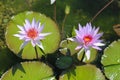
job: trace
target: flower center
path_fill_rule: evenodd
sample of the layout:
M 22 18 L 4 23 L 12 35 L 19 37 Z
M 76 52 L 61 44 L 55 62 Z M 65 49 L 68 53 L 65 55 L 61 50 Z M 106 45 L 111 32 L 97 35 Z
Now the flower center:
M 85 44 L 87 44 L 92 41 L 92 36 L 88 35 L 89 36 L 84 36 L 83 41 L 84 39 Z
M 36 37 L 37 37 L 38 33 L 33 27 L 32 29 L 31 29 L 27 32 L 27 36 L 33 39 Z

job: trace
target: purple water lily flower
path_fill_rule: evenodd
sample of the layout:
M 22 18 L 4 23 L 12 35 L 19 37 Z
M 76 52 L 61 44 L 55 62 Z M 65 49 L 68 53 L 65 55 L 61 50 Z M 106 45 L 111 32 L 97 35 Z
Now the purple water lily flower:
M 18 34 L 14 34 L 14 36 L 20 38 L 18 39 L 25 41 L 21 44 L 20 49 L 24 48 L 24 47 L 28 42 L 32 42 L 31 43 L 34 48 L 36 45 L 40 47 L 42 49 L 44 49 L 42 44 L 41 41 L 42 40 L 46 37 L 45 36 L 49 35 L 51 33 L 41 33 L 44 27 L 44 25 L 40 25 L 42 24 L 38 21 L 37 23 L 36 21 L 33 17 L 32 23 L 29 23 L 31 22 L 27 19 L 25 19 L 25 23 L 24 26 L 17 25 L 17 26 L 20 30 Z
M 74 49 L 79 50 L 79 49 L 83 50 L 84 48 L 85 52 L 86 55 L 88 61 L 90 57 L 90 48 L 94 48 L 95 49 L 100 50 L 102 49 L 98 46 L 104 46 L 104 44 L 103 44 L 101 39 L 100 41 L 100 37 L 104 34 L 102 33 L 98 33 L 99 29 L 100 28 L 98 28 L 93 27 L 92 29 L 91 23 L 87 23 L 85 27 L 84 25 L 83 28 L 79 23 L 79 30 L 75 30 L 76 35 L 74 39 L 72 40 L 78 43 L 78 46 Z

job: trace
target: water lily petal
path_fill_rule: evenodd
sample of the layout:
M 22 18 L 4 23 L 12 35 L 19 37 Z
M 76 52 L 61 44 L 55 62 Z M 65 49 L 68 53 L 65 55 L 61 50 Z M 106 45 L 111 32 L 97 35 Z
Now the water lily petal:
M 23 49 L 26 44 L 28 44 L 29 41 L 25 41 L 25 42 L 21 44 L 20 49 Z
M 38 31 L 39 33 L 42 32 L 43 28 L 44 28 L 44 24 L 42 25 L 41 26 L 39 22 Z
M 31 39 L 31 43 L 34 48 L 36 44 L 36 41 L 32 40 Z
M 87 50 L 86 49 L 85 54 L 87 58 L 88 61 L 90 58 L 90 50 Z
M 74 38 L 67 38 L 67 40 L 74 41 Z
M 23 27 L 19 25 L 16 26 L 23 32 L 26 32 L 24 27 Z
M 81 56 L 80 55 L 84 50 L 84 48 L 82 48 L 77 54 L 77 56 Z
M 19 37 L 23 37 L 19 34 L 15 34 L 12 36 Z
M 100 43 L 95 43 L 92 45 L 99 46 L 104 46 L 106 44 Z
M 82 28 L 81 24 L 78 24 L 79 28 L 79 31 L 83 29 Z
M 57 0 L 51 0 L 51 4 L 52 4 Z
M 31 27 L 34 28 L 36 24 L 36 20 L 33 18 L 32 22 Z
M 25 19 L 25 27 L 30 28 L 31 26 L 30 21 L 27 19 Z
M 82 48 L 81 44 L 80 46 L 78 46 L 74 49 L 77 50 L 78 50 Z
M 38 35 L 41 37 L 46 36 L 52 34 L 50 33 L 42 33 Z
M 37 44 L 43 51 L 44 49 L 44 48 L 41 42 L 39 41 L 38 40 Z
M 92 48 L 99 50 L 101 50 L 101 48 L 97 46 L 92 46 Z

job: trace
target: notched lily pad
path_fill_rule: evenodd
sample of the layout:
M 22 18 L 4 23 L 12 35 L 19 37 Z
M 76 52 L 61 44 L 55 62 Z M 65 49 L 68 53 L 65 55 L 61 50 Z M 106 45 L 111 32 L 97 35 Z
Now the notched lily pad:
M 89 63 L 95 60 L 97 55 L 97 50 L 92 48 L 90 50 L 90 59 L 88 60 L 87 61 L 86 52 L 85 55 L 83 59 L 83 62 Z M 81 60 L 84 52 L 83 50 L 80 54 L 79 56 L 77 52 L 78 57 L 77 55 L 78 60 Z
M 104 70 L 105 74 L 106 75 L 108 79 L 113 80 L 120 80 L 120 40 L 116 41 L 115 41 L 110 44 L 104 51 L 104 53 L 102 57 L 102 60 L 101 61 L 104 66 Z
M 102 60 L 101 61 L 104 66 L 114 64 L 120 64 L 120 40 L 116 41 L 115 41 L 110 44 L 104 51 L 104 53 L 102 57 Z
M 78 66 L 74 69 L 67 72 L 65 72 L 62 74 L 61 75 L 59 80 L 105 80 L 105 78 L 99 69 L 92 65 L 88 64 L 87 65 L 79 66 Z
M 120 80 L 120 63 L 119 65 L 115 65 L 109 66 L 104 67 L 105 75 L 106 75 L 108 79 L 113 80 Z
M 12 35 L 19 33 L 18 32 L 19 30 L 17 26 L 18 25 L 24 26 L 22 25 L 25 23 L 25 19 L 29 19 L 31 23 L 33 18 L 37 21 L 40 21 L 41 24 L 44 24 L 44 28 L 42 32 L 45 33 L 49 33 L 47 32 L 51 33 L 50 35 L 46 36 L 44 40 L 42 40 L 42 42 L 44 49 L 45 54 L 52 53 L 58 48 L 60 40 L 60 33 L 58 27 L 55 23 L 54 21 L 53 21 L 49 18 L 42 14 L 35 12 L 25 11 L 27 12 L 20 13 L 17 15 L 12 17 L 12 18 L 8 25 L 6 32 L 5 39 L 6 37 L 6 42 L 9 48 L 18 56 L 24 59 L 32 59 L 36 58 L 35 50 L 32 46 L 31 43 L 29 43 L 25 46 L 23 50 L 20 50 L 20 47 L 23 42 L 22 40 L 18 40 L 20 39 Z M 39 48 L 40 47 L 37 47 L 38 55 L 39 59 L 41 57 L 43 53 L 41 51 Z
M 38 61 L 34 62 L 36 61 L 32 62 L 25 62 L 18 64 L 14 66 L 6 72 L 5 72 L 1 78 L 1 80 L 44 80 L 46 78 L 53 76 L 53 72 L 51 68 L 47 65 L 41 62 L 36 62 Z
M 79 51 L 77 50 L 75 50 L 75 48 L 77 45 L 78 44 L 69 40 L 63 40 L 62 42 L 61 40 L 60 47 L 63 49 L 60 49 L 61 53 L 63 53 L 65 56 L 67 52 L 67 49 L 69 49 L 71 53 L 71 55 L 73 55 Z

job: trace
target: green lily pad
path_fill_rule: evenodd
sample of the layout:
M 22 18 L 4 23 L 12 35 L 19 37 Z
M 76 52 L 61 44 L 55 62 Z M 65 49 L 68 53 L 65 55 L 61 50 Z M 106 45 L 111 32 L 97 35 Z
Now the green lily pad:
M 116 41 L 115 41 L 110 44 L 104 51 L 104 53 L 102 57 L 102 60 L 101 61 L 104 67 L 104 71 L 106 76 L 107 76 L 108 79 L 113 80 L 120 80 L 120 40 Z
M 24 59 L 32 59 L 36 58 L 35 50 L 32 46 L 31 43 L 29 43 L 25 46 L 23 50 L 20 50 L 20 46 L 23 42 L 22 40 L 18 40 L 20 39 L 14 36 L 13 35 L 18 33 L 19 29 L 18 29 L 17 25 L 19 25 L 23 26 L 23 24 L 25 21 L 25 19 L 29 19 L 31 22 L 33 18 L 37 21 L 40 20 L 38 21 L 42 22 L 40 23 L 45 25 L 43 30 L 43 34 L 44 33 L 50 32 L 51 34 L 47 36 L 46 36 L 44 40 L 42 40 L 42 42 L 44 49 L 45 54 L 52 53 L 57 49 L 60 41 L 60 35 L 58 27 L 55 23 L 54 21 L 53 21 L 49 18 L 42 14 L 36 12 L 32 12 L 28 11 L 26 12 L 20 13 L 17 15 L 12 17 L 12 18 L 8 25 L 6 32 L 5 39 L 6 37 L 6 42 L 9 48 L 18 56 Z M 39 59 L 41 57 L 43 53 L 42 52 L 39 48 L 40 47 L 37 47 L 38 55 Z
M 90 52 L 90 59 L 88 60 L 87 61 L 86 52 L 84 57 L 83 59 L 83 62 L 89 63 L 95 60 L 97 55 L 97 50 L 92 48 L 90 50 L 91 54 Z M 81 54 L 77 56 L 78 60 L 81 60 L 84 52 L 84 50 L 80 53 Z M 78 53 L 77 52 L 77 54 L 78 54 Z
M 66 47 L 67 48 L 70 50 L 71 54 L 72 55 L 73 55 L 79 51 L 77 50 L 75 50 L 75 49 L 77 45 L 77 43 L 69 40 L 63 40 L 62 42 L 61 40 L 60 47 L 63 49 L 60 49 L 61 53 L 65 55 L 66 55 L 67 51 Z
M 62 74 L 63 75 L 61 75 L 59 80 L 105 80 L 105 78 L 99 69 L 92 65 L 88 64 L 86 64 L 88 65 L 78 66 L 74 69 Z
M 115 41 L 110 44 L 104 51 L 104 53 L 102 57 L 102 60 L 101 61 L 104 66 L 104 72 L 108 79 L 113 80 L 119 80 L 120 78 L 120 40 L 116 41 Z
M 14 66 L 6 72 L 5 72 L 1 78 L 1 80 L 44 80 L 46 78 L 53 76 L 53 72 L 51 68 L 47 65 L 41 62 L 34 61 L 32 62 L 25 62 L 18 64 Z
M 104 67 L 105 73 L 106 76 L 111 80 L 120 80 L 120 63 L 119 65 L 115 65 Z
M 115 41 L 110 44 L 104 51 L 104 53 L 102 57 L 102 61 L 101 61 L 104 66 L 109 65 L 116 64 L 120 64 L 120 40 L 116 41 Z

